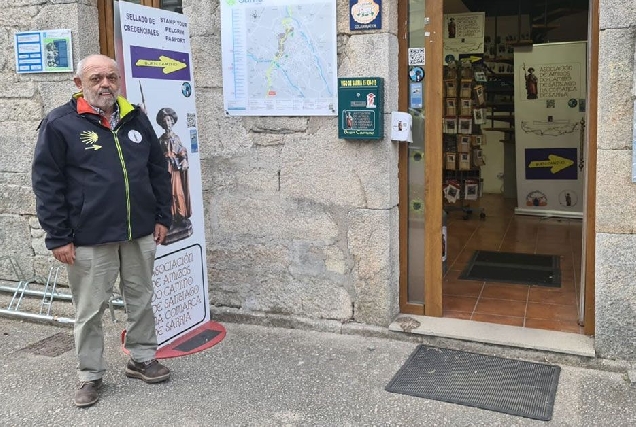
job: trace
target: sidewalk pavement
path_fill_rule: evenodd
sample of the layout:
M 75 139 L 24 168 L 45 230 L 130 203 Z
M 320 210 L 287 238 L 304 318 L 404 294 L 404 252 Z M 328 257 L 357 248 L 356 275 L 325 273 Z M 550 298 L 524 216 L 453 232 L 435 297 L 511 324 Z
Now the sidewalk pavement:
M 184 357 L 164 360 L 174 373 L 169 382 L 153 385 L 125 377 L 124 368 L 127 358 L 120 347 L 120 335 L 124 322 L 113 323 L 106 315 L 104 319 L 106 338 L 105 356 L 109 366 L 98 404 L 81 410 L 73 405 L 72 398 L 76 381 L 74 351 L 68 351 L 56 357 L 38 356 L 24 350 L 25 346 L 60 332 L 71 334 L 71 328 L 0 317 L 0 426 L 361 426 L 520 426 L 543 425 L 566 426 L 636 426 L 636 386 L 630 384 L 625 373 L 562 365 L 552 422 L 542 422 L 474 408 L 386 392 L 384 388 L 418 344 L 414 341 L 308 331 L 230 323 L 222 323 L 228 332 L 223 341 L 210 349 Z

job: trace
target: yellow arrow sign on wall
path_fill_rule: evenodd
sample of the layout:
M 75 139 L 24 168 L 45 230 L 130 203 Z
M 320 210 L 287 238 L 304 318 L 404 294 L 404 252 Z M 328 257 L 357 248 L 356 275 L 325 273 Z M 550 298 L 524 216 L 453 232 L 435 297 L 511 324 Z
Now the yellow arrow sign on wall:
M 187 65 L 186 63 L 161 55 L 158 60 L 148 60 L 140 59 L 136 62 L 135 66 L 143 66 L 152 67 L 163 68 L 163 73 L 167 74 L 178 71 L 186 67 Z
M 550 171 L 551 173 L 555 174 L 573 165 L 574 161 L 570 159 L 565 158 L 555 155 L 548 155 L 548 160 L 538 161 L 533 161 L 529 163 L 529 168 L 551 168 Z

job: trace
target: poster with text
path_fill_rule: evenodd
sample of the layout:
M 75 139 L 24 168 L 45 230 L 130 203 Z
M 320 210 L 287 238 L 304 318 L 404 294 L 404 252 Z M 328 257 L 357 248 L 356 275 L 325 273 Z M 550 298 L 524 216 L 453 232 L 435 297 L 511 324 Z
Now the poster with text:
M 515 78 L 515 131 L 518 213 L 545 216 L 582 217 L 584 189 L 586 142 L 586 82 L 587 42 L 572 42 L 536 45 L 516 48 L 514 56 Z
M 116 2 L 115 24 L 116 36 L 116 57 L 125 78 L 125 95 L 130 102 L 142 106 L 150 119 L 167 160 L 167 167 L 172 179 L 173 223 L 163 244 L 158 246 L 153 275 L 155 291 L 153 303 L 158 341 L 161 347 L 209 320 L 208 284 L 206 270 L 206 256 L 200 161 L 198 147 L 198 132 L 188 18 L 184 15 L 126 2 Z
M 474 12 L 476 13 L 444 14 L 443 44 L 444 56 L 444 62 L 449 63 L 459 60 L 460 55 L 473 53 L 478 54 L 484 53 L 485 12 Z

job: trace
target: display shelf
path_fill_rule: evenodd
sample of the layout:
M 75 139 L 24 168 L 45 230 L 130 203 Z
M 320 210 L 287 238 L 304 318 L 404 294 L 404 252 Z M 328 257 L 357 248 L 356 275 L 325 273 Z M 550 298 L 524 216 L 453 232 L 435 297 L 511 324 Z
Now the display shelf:
M 505 122 L 513 124 L 515 119 L 513 115 L 508 116 L 488 115 L 486 117 L 488 120 L 495 121 Z
M 509 132 L 510 132 L 514 133 L 515 129 L 511 127 L 489 127 L 491 128 L 482 127 L 482 130 L 487 131 Z

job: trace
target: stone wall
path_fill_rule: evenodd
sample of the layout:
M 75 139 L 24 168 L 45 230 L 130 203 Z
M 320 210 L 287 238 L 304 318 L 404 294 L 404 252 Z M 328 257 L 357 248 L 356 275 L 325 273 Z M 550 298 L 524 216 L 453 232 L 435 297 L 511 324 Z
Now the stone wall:
M 636 53 L 636 3 L 617 0 L 600 0 L 600 28 L 598 137 L 596 244 L 596 348 L 600 357 L 636 360 L 636 184 L 631 182 L 632 172 L 632 151 L 634 112 L 634 102 L 636 98 L 636 71 L 634 65 Z
M 212 304 L 237 308 L 244 312 L 272 313 L 319 319 L 353 320 L 386 326 L 398 311 L 398 208 L 397 146 L 388 140 L 355 142 L 337 139 L 337 119 L 333 117 L 226 117 L 223 110 L 219 3 L 206 0 L 185 0 L 183 13 L 190 17 L 192 50 L 196 61 L 195 73 L 207 236 L 209 284 Z M 385 78 L 385 106 L 387 123 L 391 111 L 397 109 L 397 39 L 396 35 L 397 7 L 393 2 L 383 2 L 383 31 L 356 35 L 349 33 L 347 0 L 338 0 L 338 51 L 339 77 L 377 76 Z
M 91 53 L 99 53 L 96 0 L 0 0 L 0 92 L 0 115 L 2 122 L 0 132 L 0 280 L 17 280 L 14 271 L 6 257 L 10 255 L 18 264 L 25 277 L 36 275 L 46 276 L 54 260 L 44 246 L 43 233 L 35 216 L 35 202 L 30 183 L 30 168 L 39 122 L 49 110 L 69 100 L 74 90 L 71 73 L 17 74 L 15 69 L 14 48 L 14 32 L 21 31 L 56 29 L 71 29 L 73 34 L 73 55 L 76 59 Z

